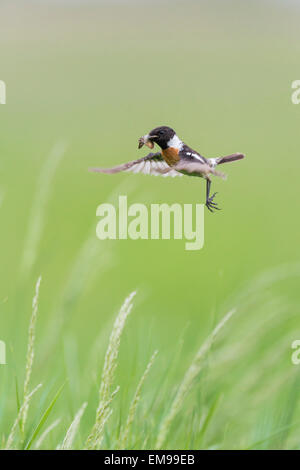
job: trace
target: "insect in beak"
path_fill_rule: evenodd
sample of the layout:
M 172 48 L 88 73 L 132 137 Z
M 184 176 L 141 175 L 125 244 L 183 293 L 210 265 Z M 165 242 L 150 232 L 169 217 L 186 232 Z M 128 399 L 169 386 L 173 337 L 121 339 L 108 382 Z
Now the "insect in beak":
M 151 140 L 156 137 L 158 137 L 154 135 L 149 138 L 149 136 L 148 134 L 141 137 L 138 142 L 138 147 L 139 149 L 143 147 L 143 145 L 145 145 L 149 147 L 151 149 L 153 149 L 154 145 L 153 141 Z

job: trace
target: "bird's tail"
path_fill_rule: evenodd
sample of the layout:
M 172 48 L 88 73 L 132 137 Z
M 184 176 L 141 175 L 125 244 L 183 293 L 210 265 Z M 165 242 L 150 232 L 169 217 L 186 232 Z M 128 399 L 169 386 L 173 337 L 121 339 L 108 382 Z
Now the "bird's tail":
M 230 154 L 232 155 L 223 156 L 218 158 L 212 159 L 210 160 L 214 161 L 215 165 L 212 166 L 215 166 L 221 164 L 227 163 L 243 159 L 244 157 L 245 159 L 245 155 L 240 153 Z
M 213 158 L 209 159 L 209 161 L 211 168 L 210 173 L 211 173 L 222 178 L 222 179 L 226 179 L 226 175 L 216 170 L 215 171 L 215 167 L 221 164 L 227 163 L 243 159 L 245 155 L 240 153 L 236 153 L 234 154 L 233 154 L 216 158 Z

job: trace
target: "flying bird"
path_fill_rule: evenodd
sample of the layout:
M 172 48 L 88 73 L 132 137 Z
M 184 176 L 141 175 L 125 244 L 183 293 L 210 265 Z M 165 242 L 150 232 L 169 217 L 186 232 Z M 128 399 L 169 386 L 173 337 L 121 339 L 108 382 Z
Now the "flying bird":
M 184 175 L 201 177 L 206 180 L 206 207 L 212 212 L 220 209 L 214 199 L 217 193 L 210 194 L 211 186 L 211 175 L 219 176 L 224 179 L 225 175 L 215 169 L 218 165 L 243 159 L 245 155 L 240 153 L 235 153 L 230 155 L 207 159 L 184 143 L 177 135 L 173 129 L 167 126 L 161 126 L 152 130 L 147 134 L 141 137 L 138 142 L 138 148 L 142 148 L 145 145 L 152 149 L 156 143 L 161 149 L 158 153 L 151 153 L 139 159 L 111 168 L 91 168 L 90 171 L 112 174 L 124 171 L 128 172 L 175 177 Z

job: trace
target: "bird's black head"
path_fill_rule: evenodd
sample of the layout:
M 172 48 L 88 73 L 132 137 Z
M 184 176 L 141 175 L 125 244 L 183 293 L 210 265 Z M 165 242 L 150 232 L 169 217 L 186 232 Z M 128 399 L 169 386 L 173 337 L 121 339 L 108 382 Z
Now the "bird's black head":
M 175 131 L 171 128 L 166 126 L 161 126 L 152 130 L 147 134 L 139 139 L 139 148 L 141 148 L 145 143 L 149 148 L 153 148 L 155 143 L 161 147 L 162 149 L 166 149 L 168 146 L 168 142 L 176 135 Z

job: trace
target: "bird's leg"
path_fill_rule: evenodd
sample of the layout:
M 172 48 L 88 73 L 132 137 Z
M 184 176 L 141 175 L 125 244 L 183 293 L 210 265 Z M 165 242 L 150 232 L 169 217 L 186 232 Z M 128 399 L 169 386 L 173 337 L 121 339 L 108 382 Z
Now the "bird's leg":
M 217 193 L 215 193 L 211 196 L 210 197 L 211 180 L 208 178 L 207 177 L 206 184 L 206 206 L 209 210 L 210 212 L 214 212 L 214 210 L 222 210 L 216 206 L 218 205 L 213 201 L 213 200 Z

